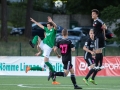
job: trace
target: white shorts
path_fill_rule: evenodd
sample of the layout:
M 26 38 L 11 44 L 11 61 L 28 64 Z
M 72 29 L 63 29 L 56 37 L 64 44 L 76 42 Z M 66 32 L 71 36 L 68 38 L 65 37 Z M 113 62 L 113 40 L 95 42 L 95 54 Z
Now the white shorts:
M 48 45 L 43 43 L 43 42 L 42 40 L 39 46 L 43 52 L 43 56 L 49 58 L 50 54 L 52 50 L 52 48 L 48 46 Z

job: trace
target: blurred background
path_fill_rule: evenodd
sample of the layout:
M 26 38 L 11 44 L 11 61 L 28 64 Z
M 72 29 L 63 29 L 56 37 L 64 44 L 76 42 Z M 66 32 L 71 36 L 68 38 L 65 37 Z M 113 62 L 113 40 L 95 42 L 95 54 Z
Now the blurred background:
M 55 1 L 57 0 L 0 0 L 0 56 L 34 56 L 36 52 L 37 54 L 37 49 L 35 48 L 31 48 L 29 44 L 29 40 L 31 40 L 33 36 L 38 35 L 43 39 L 44 37 L 44 31 L 35 24 L 34 24 L 30 21 L 30 17 L 31 17 L 43 25 L 46 26 L 47 18 L 47 16 L 51 16 L 53 20 L 57 25 L 57 31 L 56 40 L 60 39 L 61 37 L 61 30 L 64 28 L 68 29 L 69 35 L 68 39 L 69 38 L 71 39 L 74 44 L 76 48 L 76 52 L 72 53 L 75 56 L 83 56 L 84 52 L 82 48 L 86 39 L 87 39 L 89 30 L 92 29 L 92 25 L 91 12 L 92 9 L 97 9 L 101 12 L 100 13 L 99 17 L 105 22 L 108 28 L 106 31 L 106 36 L 107 38 L 106 43 L 106 47 L 104 50 L 104 56 L 120 56 L 120 5 L 120 0 L 111 0 L 113 1 L 105 0 L 61 0 L 62 2 L 62 6 L 60 7 L 55 7 Z M 56 55 L 53 52 L 52 55 Z

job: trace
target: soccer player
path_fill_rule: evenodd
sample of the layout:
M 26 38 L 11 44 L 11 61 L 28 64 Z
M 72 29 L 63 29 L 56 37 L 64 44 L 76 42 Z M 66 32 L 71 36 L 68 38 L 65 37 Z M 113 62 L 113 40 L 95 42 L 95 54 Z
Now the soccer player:
M 56 30 L 57 26 L 56 25 L 53 21 L 51 17 L 48 16 L 48 20 L 47 27 L 46 27 L 39 23 L 34 20 L 35 19 L 30 18 L 32 22 L 39 26 L 41 28 L 45 30 L 46 35 L 44 39 L 43 38 L 43 42 L 40 37 L 39 39 L 39 36 L 35 36 L 32 41 L 29 42 L 29 43 L 33 49 L 34 47 L 38 42 L 40 45 L 39 44 L 40 48 L 39 50 L 40 50 L 38 54 L 40 54 L 42 49 L 43 53 L 44 59 L 44 61 L 47 66 L 48 66 L 50 71 L 53 72 L 55 71 L 51 64 L 50 62 L 49 64 L 49 57 L 54 45 L 56 34 Z M 27 67 L 26 69 L 26 73 L 30 70 L 38 70 L 42 71 L 44 70 L 40 67 L 37 67 L 33 68 Z
M 95 64 L 96 68 L 96 69 L 100 69 L 100 70 L 104 68 L 102 65 L 103 59 L 102 49 L 105 47 L 105 42 L 106 36 L 105 35 L 105 31 L 107 28 L 103 21 L 102 20 L 98 18 L 99 12 L 97 9 L 93 9 L 92 12 L 92 19 L 94 20 L 93 23 L 93 27 L 95 38 L 95 47 L 96 57 L 95 55 L 96 62 L 96 66 Z
M 71 80 L 74 86 L 74 89 L 83 89 L 77 85 L 76 80 L 74 73 L 74 71 L 72 63 L 71 51 L 75 51 L 74 45 L 72 44 L 71 40 L 70 40 L 66 37 L 68 37 L 68 32 L 65 28 L 64 30 L 63 28 L 62 33 L 63 38 L 62 39 L 57 41 L 56 46 L 54 49 L 55 52 L 57 52 L 57 48 L 59 48 L 61 52 L 62 58 L 62 62 L 64 66 L 64 72 L 54 72 L 50 73 L 49 78 L 48 76 L 48 80 L 50 80 L 50 76 L 51 77 L 61 76 L 66 77 L 70 71 L 71 75 Z
M 90 78 L 90 82 L 91 82 L 96 85 L 97 85 L 97 82 L 96 84 L 94 80 L 96 75 L 98 71 L 98 70 L 95 69 L 95 59 L 91 56 L 95 54 L 94 49 L 94 33 L 92 29 L 89 31 L 89 36 L 90 36 L 86 41 L 84 46 L 83 49 L 85 51 L 84 56 L 84 58 L 88 65 L 90 69 L 88 73 L 84 79 L 83 77 L 83 81 L 88 85 L 89 85 L 88 80 L 88 79 L 91 75 L 92 74 L 93 74 L 91 80 Z

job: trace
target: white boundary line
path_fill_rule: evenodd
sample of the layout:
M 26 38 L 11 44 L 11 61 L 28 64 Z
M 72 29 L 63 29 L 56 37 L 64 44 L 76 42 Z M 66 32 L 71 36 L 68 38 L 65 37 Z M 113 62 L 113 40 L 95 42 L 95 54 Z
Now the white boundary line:
M 55 89 L 58 89 L 58 88 L 69 88 L 69 89 L 72 89 L 75 87 L 72 88 L 72 87 L 66 87 L 66 86 L 72 86 L 72 85 L 46 86 L 46 87 L 40 87 L 40 86 L 34 87 L 34 86 L 26 86 L 31 84 L 27 84 L 27 85 L 23 84 L 16 85 L 20 87 L 26 87 L 26 88 L 55 88 Z M 83 88 L 83 89 L 88 89 L 88 90 L 96 90 L 97 89 L 97 90 L 113 90 L 112 88 L 109 89 L 109 88 Z M 48 84 L 37 84 L 37 85 L 48 85 Z M 114 90 L 120 90 L 120 89 L 114 89 Z M 86 86 L 86 85 L 81 85 L 81 86 Z M 33 85 L 32 83 L 31 85 Z M 34 85 L 36 85 L 35 83 Z M 119 85 L 118 87 L 120 87 Z M 59 87 L 62 86 L 62 87 Z M 95 85 L 94 86 L 95 86 Z M 64 86 L 64 87 L 63 86 Z
M 23 88 L 53 88 L 57 89 L 64 88 L 73 89 L 74 88 L 73 85 L 59 85 L 49 86 L 52 84 L 0 84 L 0 86 L 17 86 Z M 113 86 L 113 88 L 102 88 L 104 87 L 100 88 L 95 87 L 91 88 L 86 87 L 88 86 L 84 85 L 80 85 L 80 86 L 87 86 L 85 87 L 82 89 L 93 90 L 120 90 L 120 89 L 115 89 L 115 87 L 118 88 L 120 87 L 119 85 Z M 101 86 L 107 86 L 105 85 L 98 85 Z M 44 85 L 46 87 L 40 87 Z M 40 85 L 38 86 L 33 86 L 35 85 Z M 93 86 L 97 86 L 95 85 L 90 85 Z M 32 85 L 32 86 L 31 87 L 31 85 Z

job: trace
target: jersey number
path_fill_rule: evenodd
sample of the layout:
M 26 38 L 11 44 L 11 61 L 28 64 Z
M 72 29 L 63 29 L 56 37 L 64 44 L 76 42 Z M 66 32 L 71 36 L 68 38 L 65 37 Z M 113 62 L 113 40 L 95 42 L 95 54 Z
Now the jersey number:
M 65 54 L 67 51 L 68 46 L 67 48 L 68 45 L 66 44 L 62 44 L 64 45 L 60 45 L 61 50 L 62 51 L 60 52 Z

